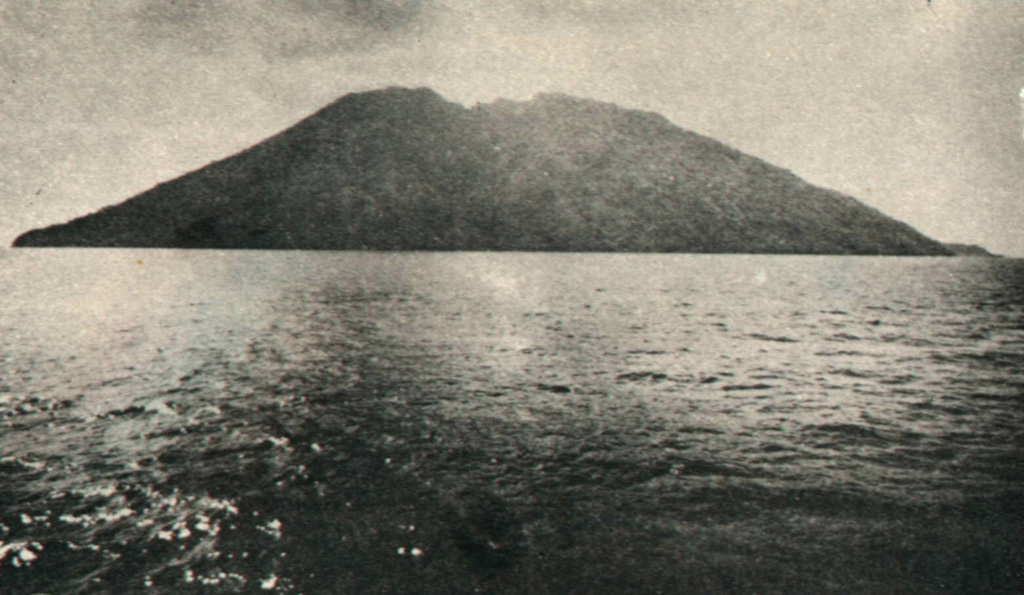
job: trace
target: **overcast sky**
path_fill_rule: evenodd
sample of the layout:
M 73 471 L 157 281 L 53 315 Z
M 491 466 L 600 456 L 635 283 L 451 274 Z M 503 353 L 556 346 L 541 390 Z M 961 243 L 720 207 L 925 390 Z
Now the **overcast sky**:
M 468 105 L 497 98 L 526 99 L 541 91 L 558 91 L 659 112 L 682 127 L 705 134 L 792 171 L 814 183 L 846 192 L 937 239 L 981 244 L 998 253 L 1024 257 L 1024 149 L 1022 145 L 1024 0 L 364 0 L 0 0 L 0 245 L 8 245 L 21 232 L 86 214 L 262 140 L 345 93 L 395 85 L 432 87 L 447 98 Z

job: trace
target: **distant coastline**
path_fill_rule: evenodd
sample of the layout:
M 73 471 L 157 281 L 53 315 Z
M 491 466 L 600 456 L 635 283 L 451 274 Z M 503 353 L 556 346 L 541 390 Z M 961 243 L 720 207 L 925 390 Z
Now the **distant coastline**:
M 994 258 L 1001 258 L 1001 255 L 993 254 L 981 246 L 975 244 L 955 243 L 947 243 L 944 245 L 953 252 L 957 256 L 985 257 Z

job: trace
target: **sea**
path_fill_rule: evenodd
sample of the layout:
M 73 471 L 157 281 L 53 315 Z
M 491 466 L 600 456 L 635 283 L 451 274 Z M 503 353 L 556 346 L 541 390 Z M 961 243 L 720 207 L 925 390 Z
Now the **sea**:
M 62 248 L 0 250 L 0 593 L 1021 593 L 1024 577 L 1024 261 L 1018 259 L 760 255 L 237 251 Z

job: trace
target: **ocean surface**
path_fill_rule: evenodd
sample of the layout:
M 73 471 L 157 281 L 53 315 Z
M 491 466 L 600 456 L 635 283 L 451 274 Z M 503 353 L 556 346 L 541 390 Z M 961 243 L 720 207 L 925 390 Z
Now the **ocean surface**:
M 1024 261 L 1012 259 L 694 255 L 280 252 L 136 250 L 21 249 L 0 251 L 0 593 L 1020 593 L 1024 566 Z

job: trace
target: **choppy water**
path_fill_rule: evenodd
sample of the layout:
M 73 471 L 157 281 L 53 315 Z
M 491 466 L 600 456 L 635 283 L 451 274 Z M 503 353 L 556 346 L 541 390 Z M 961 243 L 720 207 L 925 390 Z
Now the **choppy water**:
M 1021 588 L 1021 497 L 1024 479 L 1024 263 L 1020 260 L 706 255 L 398 254 L 24 249 L 0 253 L 0 592 L 351 593 L 1016 592 Z

